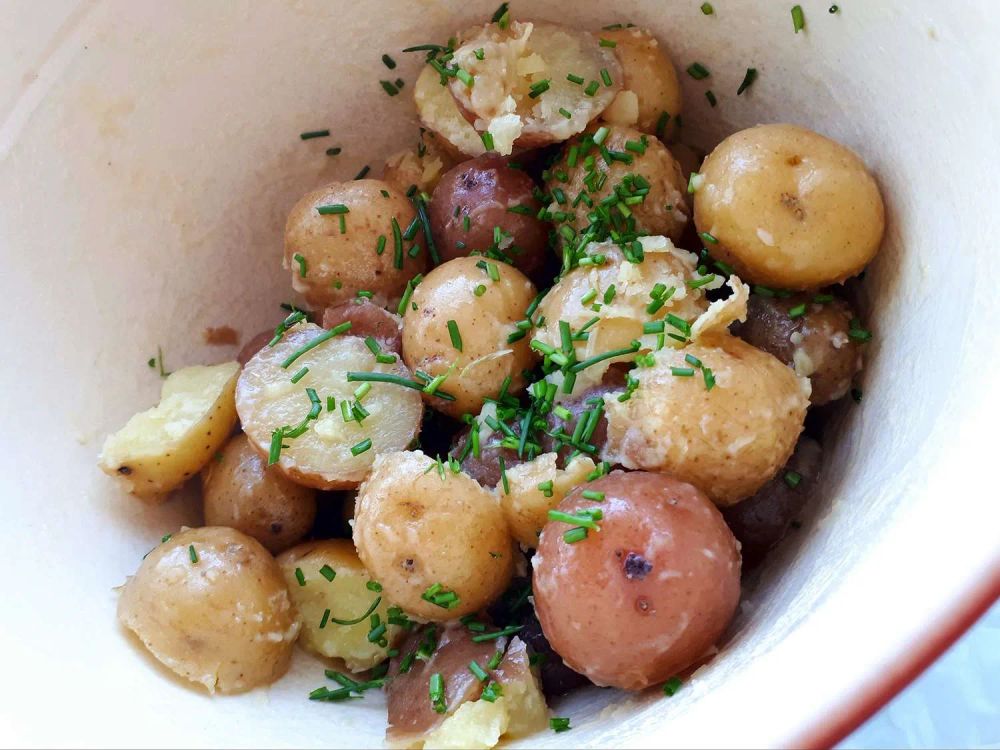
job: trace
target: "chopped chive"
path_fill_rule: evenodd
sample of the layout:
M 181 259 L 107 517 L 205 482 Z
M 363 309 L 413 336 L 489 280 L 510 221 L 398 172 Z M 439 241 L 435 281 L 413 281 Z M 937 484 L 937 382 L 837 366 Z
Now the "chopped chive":
M 290 355 L 281 363 L 281 367 L 286 369 L 296 360 L 305 353 L 336 336 L 349 330 L 352 325 L 350 321 L 346 321 L 324 332 L 305 344 Z
M 613 81 L 608 70 L 605 68 L 600 69 L 600 75 L 603 82 L 605 86 L 609 87 L 613 85 Z
M 537 485 L 537 488 L 542 492 L 545 497 L 551 498 L 554 493 L 552 480 L 547 480 L 542 482 Z
M 380 80 L 379 82 L 384 91 L 390 96 L 395 96 L 400 92 L 393 82 L 385 80 Z
M 585 499 L 595 501 L 605 501 L 605 493 L 603 492 L 591 490 L 584 490 L 581 496 Z
M 487 151 L 495 151 L 495 146 L 493 136 L 489 131 L 485 131 L 480 135 L 482 142 L 484 146 Z
M 300 133 L 300 140 L 307 140 L 324 137 L 328 137 L 330 135 L 330 131 L 327 129 L 322 130 L 310 131 Z
M 471 88 L 474 84 L 474 77 L 467 71 L 461 68 L 456 68 L 456 77 L 463 82 L 466 86 Z
M 795 488 L 802 482 L 802 475 L 795 471 L 789 470 L 784 475 L 784 482 L 791 488 Z
M 496 651 L 487 664 L 487 669 L 494 670 L 498 668 L 503 658 L 504 654 L 502 651 Z
M 737 96 L 738 96 L 745 92 L 756 80 L 758 73 L 757 68 L 747 68 L 745 75 L 737 91 Z
M 200 561 L 197 553 L 193 544 L 189 545 L 189 556 L 191 563 L 196 564 Z
M 334 569 L 328 565 L 324 564 L 319 571 L 322 576 L 329 582 L 331 582 L 336 578 L 336 573 Z
M 671 697 L 676 694 L 682 685 L 681 679 L 677 676 L 673 676 L 665 682 L 662 688 L 663 693 L 668 697 Z
M 588 96 L 593 97 L 599 89 L 599 84 L 596 80 L 592 80 L 583 91 Z
M 349 213 L 349 208 L 344 204 L 330 204 L 328 205 L 323 205 L 316 208 L 318 214 L 323 215 L 337 215 Z
M 567 75 L 567 80 L 572 83 L 579 85 L 583 84 L 585 80 L 584 78 L 571 73 Z
M 445 703 L 445 698 L 444 681 L 441 673 L 435 673 L 430 677 L 429 684 L 429 695 L 434 712 L 443 713 L 447 710 Z
M 616 288 L 613 283 L 605 292 L 603 296 L 603 300 L 604 304 L 610 304 L 614 299 L 616 295 Z
M 608 126 L 600 126 L 595 132 L 592 137 L 594 143 L 599 146 L 603 144 L 610 132 Z
M 805 26 L 804 12 L 801 5 L 796 5 L 791 8 L 791 13 L 794 31 L 796 34 L 803 30 Z
M 501 456 L 498 460 L 501 478 L 501 482 L 505 496 L 510 494 L 509 482 L 506 471 L 505 459 Z
M 566 717 L 551 717 L 549 723 L 552 730 L 557 733 L 563 732 L 571 729 L 570 722 L 570 718 Z
M 857 387 L 851 389 L 850 393 L 853 400 L 858 404 L 862 403 L 863 396 L 863 392 L 861 388 Z
M 395 69 L 397 64 L 388 54 L 383 54 L 381 59 L 385 66 L 390 69 Z
M 300 278 L 305 278 L 307 275 L 307 262 L 305 258 L 301 254 L 297 253 L 293 255 L 293 259 L 298 265 Z
M 714 9 L 710 2 L 705 2 L 700 6 L 701 11 L 705 16 L 714 14 Z
M 306 580 L 303 572 L 300 567 L 296 567 L 294 573 L 294 574 L 299 586 L 301 587 L 306 585 Z
M 331 617 L 330 620 L 336 624 L 344 626 L 348 626 L 358 624 L 368 619 L 371 614 L 375 611 L 381 602 L 382 598 L 378 595 L 372 603 L 366 612 L 362 615 L 356 618 L 347 620 L 343 620 Z
M 818 294 L 813 297 L 813 302 L 819 304 L 824 304 L 829 303 L 834 301 L 834 296 L 831 294 Z
M 326 155 L 330 156 L 334 156 L 339 155 L 342 151 L 342 147 L 333 147 L 326 149 Z
M 665 323 L 662 321 L 655 321 L 645 322 L 643 325 L 643 334 L 656 334 L 663 333 L 665 329 Z
M 303 367 L 299 370 L 292 376 L 291 381 L 294 384 L 299 382 L 309 371 L 309 367 Z
M 607 39 L 601 38 L 599 41 L 599 46 L 607 48 L 616 48 L 617 44 L 615 41 Z
M 352 446 L 350 450 L 353 456 L 357 456 L 369 450 L 372 446 L 372 442 L 371 438 L 367 438 Z
M 655 127 L 655 134 L 658 139 L 662 141 L 664 138 L 666 127 L 670 119 L 670 115 L 667 111 L 662 111 L 657 120 Z
M 711 107 L 717 107 L 717 98 L 712 90 L 705 91 L 705 96 Z
M 461 335 L 455 320 L 447 320 L 447 326 L 451 342 L 454 348 L 460 352 L 463 352 L 463 344 Z
M 707 243 L 712 244 L 718 244 L 718 239 L 708 232 L 700 232 L 699 235 L 700 238 Z
M 685 70 L 690 76 L 696 80 L 702 80 L 710 76 L 710 72 L 704 65 L 699 62 L 694 62 Z
M 483 48 L 477 48 L 474 52 L 475 59 L 482 61 L 485 57 L 485 53 Z
M 488 673 L 474 660 L 468 666 L 469 670 L 479 681 L 483 682 L 489 679 Z
M 370 165 L 366 165 L 355 175 L 356 176 L 352 179 L 357 180 L 363 179 L 370 171 Z
M 366 584 L 366 588 L 371 591 L 378 593 L 380 593 L 383 591 L 383 587 L 379 582 L 370 580 Z
M 840 9 L 838 5 L 834 4 L 829 7 L 828 12 L 831 14 L 836 14 L 838 13 Z
M 324 630 L 328 623 L 331 613 L 331 609 L 325 609 L 320 621 L 319 628 Z
M 711 369 L 707 367 L 703 367 L 702 370 L 704 382 L 707 391 L 711 391 L 714 386 L 715 386 L 716 382 L 714 375 Z
M 477 297 L 481 297 L 486 291 L 486 286 L 482 284 L 478 284 L 474 289 L 474 295 Z
M 789 318 L 795 319 L 804 316 L 806 313 L 806 304 L 802 303 L 793 307 L 789 309 L 788 314 Z
M 498 631 L 490 633 L 484 633 L 476 635 L 471 638 L 472 641 L 478 643 L 491 641 L 501 637 L 512 635 L 522 630 L 523 626 L 519 625 L 515 626 L 508 626 Z
M 572 119 L 572 113 L 567 110 L 564 108 L 560 107 L 558 111 L 562 115 L 567 119 Z
M 693 368 L 685 367 L 672 367 L 670 368 L 672 376 L 683 377 L 691 377 L 695 374 L 695 370 Z
M 550 80 L 544 79 L 535 83 L 530 86 L 529 97 L 533 99 L 538 98 L 543 93 L 549 90 L 550 86 Z
M 693 355 L 689 354 L 685 354 L 685 361 L 694 367 L 698 368 L 702 367 L 702 361 Z

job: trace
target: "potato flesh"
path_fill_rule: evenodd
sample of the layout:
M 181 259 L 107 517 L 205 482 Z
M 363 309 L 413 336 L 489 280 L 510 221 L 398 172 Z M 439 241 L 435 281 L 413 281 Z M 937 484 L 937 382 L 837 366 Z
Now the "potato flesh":
M 342 659 L 349 670 L 358 672 L 370 669 L 388 658 L 387 650 L 397 644 L 403 634 L 402 628 L 396 625 L 388 625 L 385 635 L 387 646 L 368 641 L 371 626 L 368 618 L 355 625 L 341 625 L 330 621 L 329 617 L 345 620 L 354 619 L 366 612 L 379 594 L 368 588 L 371 578 L 358 557 L 353 545 L 349 540 L 331 539 L 304 543 L 289 550 L 278 558 L 291 598 L 302 624 L 302 630 L 299 643 L 306 649 L 321 656 Z M 383 623 L 387 623 L 391 603 L 382 595 L 380 604 L 374 611 Z M 329 581 L 320 571 L 327 565 L 335 572 L 334 580 Z M 305 584 L 300 584 L 295 570 L 300 570 Z
M 514 21 L 504 31 L 490 23 L 455 50 L 454 63 L 474 76 L 475 83 L 471 88 L 458 78 L 448 84 L 460 107 L 474 118 L 473 125 L 479 132 L 490 131 L 497 151 L 505 155 L 512 153 L 515 143 L 528 147 L 563 141 L 579 133 L 611 103 L 621 86 L 621 68 L 613 53 L 599 46 L 598 40 L 592 34 L 543 23 L 534 24 Z M 549 89 L 532 98 L 532 86 L 547 80 Z M 584 89 L 593 80 L 599 84 L 594 96 L 587 96 Z M 586 82 L 579 86 L 566 79 L 569 74 L 582 76 Z M 612 83 L 609 87 L 603 83 L 602 70 L 607 71 Z M 485 52 L 481 61 L 474 52 L 479 48 Z M 560 110 L 570 112 L 568 119 Z
M 429 64 L 421 72 L 414 86 L 414 101 L 419 116 L 424 125 L 435 133 L 443 141 L 442 146 L 450 147 L 453 158 L 482 156 L 486 150 L 480 135 L 461 113 L 448 87 L 440 83 L 440 76 Z
M 123 428 L 106 439 L 98 465 L 105 473 L 120 478 L 133 494 L 142 497 L 153 497 L 173 490 L 204 467 L 228 438 L 236 421 L 234 392 L 240 367 L 236 361 L 208 367 L 194 366 L 173 372 L 163 383 L 160 402 L 157 406 L 132 416 Z
M 345 400 L 352 401 L 354 392 L 362 383 L 347 382 L 346 373 L 352 371 L 383 373 L 410 379 L 409 372 L 400 364 L 379 364 L 362 339 L 351 336 L 337 336 L 305 353 L 286 368 L 281 367 L 282 361 L 325 331 L 313 324 L 300 324 L 291 330 L 273 347 L 265 347 L 247 365 L 238 382 L 236 401 L 244 431 L 261 454 L 269 454 L 273 430 L 300 424 L 309 412 L 311 404 L 305 388 L 314 388 L 323 406 L 320 415 L 299 438 L 286 438 L 276 466 L 292 480 L 317 489 L 344 489 L 354 487 L 364 479 L 378 454 L 406 447 L 418 435 L 422 412 L 421 398 L 418 391 L 387 383 L 374 383 L 361 402 L 370 415 L 361 423 L 344 421 L 340 405 Z M 371 448 L 355 456 L 350 449 L 368 439 L 372 441 Z M 289 379 L 304 367 L 309 372 L 295 384 Z M 332 395 L 336 400 L 336 411 L 327 411 L 327 400 Z
M 675 68 L 665 54 L 657 39 L 647 30 L 634 27 L 621 29 L 601 31 L 600 38 L 615 42 L 614 52 L 622 67 L 623 75 L 623 89 L 615 103 L 618 107 L 614 113 L 619 119 L 613 119 L 606 113 L 603 119 L 625 125 L 630 125 L 643 132 L 660 137 L 673 132 L 677 117 L 681 114 L 682 102 L 680 86 Z M 629 94 L 627 107 L 618 99 L 623 99 L 622 94 Z M 658 129 L 664 112 L 668 115 L 662 127 Z
M 583 456 L 575 456 L 564 469 L 557 468 L 557 453 L 545 453 L 531 461 L 507 469 L 509 493 L 505 492 L 502 486 L 496 486 L 496 492 L 512 533 L 517 541 L 526 548 L 536 548 L 540 533 L 548 519 L 548 511 L 556 507 L 563 497 L 575 487 L 585 482 L 588 475 L 597 468 L 591 458 Z M 550 483 L 549 497 L 539 486 L 544 483 Z

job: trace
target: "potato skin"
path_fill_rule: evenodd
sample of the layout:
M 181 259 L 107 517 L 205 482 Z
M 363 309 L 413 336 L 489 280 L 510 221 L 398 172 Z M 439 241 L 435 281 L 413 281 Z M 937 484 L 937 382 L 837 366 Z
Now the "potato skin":
M 650 183 L 649 192 L 641 203 L 629 207 L 637 229 L 642 234 L 667 236 L 675 242 L 679 240 L 690 216 L 690 211 L 686 199 L 687 181 L 669 150 L 659 140 L 636 129 L 620 125 L 606 124 L 609 133 L 603 143 L 609 150 L 628 154 L 632 162 L 613 161 L 608 166 L 595 144 L 587 146 L 581 138 L 575 138 L 566 145 L 560 158 L 548 172 L 545 189 L 551 193 L 556 189 L 561 189 L 567 197 L 567 204 L 561 205 L 555 201 L 548 207 L 552 212 L 562 211 L 574 213 L 574 219 L 568 222 L 577 232 L 582 232 L 591 223 L 587 215 L 592 211 L 583 203 L 574 208 L 570 204 L 580 192 L 586 193 L 595 204 L 611 195 L 627 175 L 640 175 Z M 590 190 L 587 185 L 588 170 L 584 163 L 588 155 L 595 155 L 594 171 L 608 176 L 599 190 Z M 644 154 L 630 152 L 626 147 L 627 142 L 642 143 L 644 138 L 647 145 Z M 569 167 L 570 148 L 575 145 L 580 148 L 576 166 Z M 592 125 L 587 132 L 592 138 L 596 128 Z M 563 173 L 569 178 L 565 182 L 560 178 Z
M 655 365 L 635 369 L 639 386 L 627 401 L 608 400 L 605 409 L 608 420 L 608 440 L 604 458 L 627 468 L 664 472 L 700 487 L 718 505 L 731 505 L 752 495 L 787 462 L 802 429 L 808 402 L 808 383 L 774 357 L 728 334 L 713 334 L 679 350 L 665 349 L 655 354 Z M 717 384 L 709 391 L 699 371 L 692 377 L 673 376 L 671 367 L 689 368 L 684 355 L 692 355 L 713 372 Z
M 813 295 L 796 295 L 786 298 L 773 298 L 755 294 L 749 297 L 747 321 L 734 325 L 733 332 L 745 341 L 771 354 L 794 369 L 798 375 L 809 378 L 812 388 L 810 400 L 816 407 L 841 398 L 848 392 L 854 377 L 862 367 L 863 344 L 850 338 L 851 321 L 855 316 L 845 301 L 837 298 L 830 302 L 816 303 Z M 795 318 L 790 317 L 789 311 L 805 304 L 806 314 Z
M 386 596 L 412 615 L 432 621 L 446 621 L 480 610 L 504 591 L 512 576 L 515 550 L 502 512 L 492 494 L 463 473 L 454 474 L 445 466 L 442 477 L 429 457 L 417 451 L 386 454 L 377 458 L 370 476 L 359 488 L 355 514 L 354 541 L 364 566 L 383 586 Z M 447 610 L 420 597 L 434 583 L 460 596 L 457 605 Z
M 231 439 L 215 460 L 208 464 L 202 474 L 202 493 L 205 525 L 233 528 L 256 539 L 272 553 L 277 554 L 301 540 L 310 530 L 316 515 L 315 491 L 292 482 L 275 470 L 268 470 L 265 459 L 251 446 L 245 434 L 240 434 Z
M 809 130 L 793 125 L 770 123 L 729 135 L 705 160 L 701 170 L 702 182 L 694 197 L 695 219 L 699 232 L 707 232 L 718 241 L 710 247 L 713 256 L 730 264 L 744 280 L 784 289 L 805 290 L 838 283 L 860 272 L 876 255 L 884 230 L 884 204 L 877 184 L 859 157 L 847 147 Z
M 254 355 L 270 342 L 274 335 L 274 330 L 267 330 L 257 334 L 247 341 L 241 349 L 237 356 L 237 360 L 241 367 L 244 367 Z
M 537 281 L 549 259 L 547 244 L 549 228 L 547 224 L 536 217 L 541 205 L 533 194 L 535 183 L 523 170 L 510 167 L 506 158 L 491 154 L 460 163 L 444 174 L 434 191 L 429 209 L 429 218 L 442 260 L 466 256 L 475 250 L 484 252 L 494 246 L 494 228 L 498 226 L 505 236 L 501 243 L 502 250 L 525 275 Z M 508 208 L 525 207 L 529 214 L 511 213 Z M 466 216 L 469 228 L 465 230 Z
M 598 507 L 603 513 L 599 531 L 591 531 L 586 539 L 570 544 L 562 536 L 572 526 L 551 520 L 545 527 L 533 563 L 535 607 L 545 636 L 570 667 L 597 683 L 635 691 L 663 681 L 700 659 L 724 631 L 735 611 L 740 593 L 740 558 L 736 541 L 709 498 L 693 486 L 663 474 L 616 471 L 569 494 L 557 508 L 569 514 Z M 605 493 L 604 501 L 588 501 L 582 497 L 583 488 Z
M 324 657 L 342 659 L 349 670 L 356 672 L 372 668 L 388 658 L 387 650 L 397 644 L 403 636 L 403 629 L 397 625 L 388 625 L 385 635 L 386 645 L 369 642 L 367 635 L 371 630 L 369 618 L 355 625 L 340 625 L 327 620 L 323 628 L 324 612 L 330 610 L 331 616 L 343 620 L 355 619 L 366 611 L 379 594 L 368 589 L 367 584 L 373 580 L 362 564 L 351 541 L 344 539 L 330 539 L 305 542 L 284 552 L 277 560 L 296 611 L 302 623 L 300 645 L 307 650 Z M 376 611 L 382 623 L 387 623 L 388 611 L 392 604 L 383 594 Z M 328 581 L 320 571 L 327 565 L 335 572 L 334 580 Z M 299 583 L 296 570 L 301 571 L 305 586 Z
M 291 210 L 285 228 L 284 267 L 290 269 L 293 288 L 304 295 L 309 304 L 320 307 L 329 306 L 355 297 L 359 290 L 372 291 L 376 303 L 387 304 L 399 299 L 409 279 L 426 269 L 427 256 L 422 235 L 419 231 L 412 241 L 404 241 L 402 268 L 395 267 L 392 219 L 395 219 L 401 231 L 405 231 L 417 214 L 405 195 L 383 181 L 369 179 L 330 184 L 304 195 Z M 350 211 L 345 216 L 345 232 L 341 234 L 339 216 L 318 214 L 318 206 L 344 204 Z M 386 237 L 386 248 L 380 256 L 376 251 L 380 235 Z M 306 260 L 306 275 L 302 277 L 296 254 Z M 407 252 L 414 245 L 421 247 L 417 258 L 411 258 Z
M 342 323 L 350 321 L 352 325 L 350 330 L 351 334 L 360 338 L 373 337 L 385 353 L 400 353 L 402 344 L 402 318 L 365 299 L 354 299 L 327 308 L 323 313 L 322 326 L 326 329 L 331 329 Z
M 387 159 L 381 178 L 400 192 L 406 194 L 409 189 L 414 186 L 421 192 L 432 193 L 444 173 L 454 165 L 455 160 L 449 152 L 450 146 L 445 145 L 442 139 L 433 132 L 422 128 L 419 142 L 416 148 L 395 153 Z
M 502 486 L 496 486 L 496 493 L 512 534 L 520 544 L 529 549 L 537 546 L 540 533 L 548 519 L 548 511 L 556 507 L 566 494 L 576 487 L 585 483 L 588 475 L 596 468 L 593 459 L 579 455 L 563 468 L 557 467 L 556 453 L 545 453 L 528 462 L 520 464 L 507 470 L 509 492 L 505 492 Z M 544 482 L 552 482 L 551 496 L 547 497 L 537 486 Z
M 210 692 L 235 693 L 271 683 L 285 673 L 299 628 L 281 572 L 271 555 L 259 542 L 233 529 L 215 527 L 182 530 L 150 552 L 137 571 L 123 586 L 118 604 L 118 619 L 138 636 L 155 657 L 179 675 L 202 685 Z
M 636 27 L 611 30 L 602 30 L 599 35 L 601 39 L 615 42 L 614 52 L 622 67 L 624 79 L 623 92 L 632 92 L 636 98 L 636 119 L 614 120 L 608 115 L 617 108 L 614 102 L 604 113 L 603 119 L 630 126 L 648 134 L 663 137 L 674 132 L 676 119 L 682 112 L 681 89 L 676 70 L 657 40 L 648 30 Z M 661 132 L 657 133 L 657 126 L 664 111 L 670 116 Z
M 403 358 L 409 368 L 423 371 L 434 377 L 445 374 L 454 365 L 452 372 L 440 389 L 456 397 L 452 402 L 425 393 L 425 401 L 434 408 L 450 416 L 459 417 L 466 413 L 479 414 L 484 398 L 497 395 L 506 377 L 512 377 L 510 392 L 515 393 L 523 387 L 525 381 L 520 371 L 531 368 L 534 360 L 528 336 L 509 344 L 508 336 L 515 331 L 514 323 L 522 319 L 536 292 L 534 285 L 518 270 L 502 262 L 495 262 L 500 280 L 495 282 L 476 264 L 484 261 L 481 257 L 454 258 L 431 271 L 415 289 L 410 307 L 405 311 L 403 325 Z M 448 320 L 454 320 L 462 338 L 462 352 L 454 347 L 447 325 Z M 485 293 L 477 297 L 474 290 L 481 284 L 486 288 Z

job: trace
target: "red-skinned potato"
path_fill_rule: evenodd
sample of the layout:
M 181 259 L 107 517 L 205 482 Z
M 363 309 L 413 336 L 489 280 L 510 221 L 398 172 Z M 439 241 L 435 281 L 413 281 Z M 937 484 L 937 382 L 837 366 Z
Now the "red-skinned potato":
M 549 226 L 535 217 L 541 206 L 533 194 L 535 185 L 530 176 L 522 170 L 508 166 L 509 159 L 491 154 L 463 162 L 444 174 L 434 191 L 429 211 L 432 232 L 443 260 L 469 255 L 473 251 L 485 251 L 495 246 L 495 228 L 500 227 L 501 239 L 497 249 L 509 258 L 513 264 L 529 277 L 537 280 L 548 259 L 547 241 Z
M 347 321 L 351 322 L 350 334 L 361 338 L 373 337 L 385 353 L 400 353 L 402 344 L 402 318 L 365 299 L 355 299 L 325 309 L 322 320 L 323 329 L 331 329 Z
M 580 487 L 560 502 L 557 510 L 567 514 L 601 511 L 598 527 L 580 541 L 568 543 L 563 535 L 576 525 L 553 520 L 544 527 L 533 562 L 535 607 L 545 636 L 570 667 L 598 684 L 636 691 L 665 680 L 702 658 L 724 631 L 738 606 L 740 588 L 740 556 L 737 543 L 718 510 L 698 488 L 663 474 L 617 471 Z M 603 501 L 584 499 L 583 491 L 603 493 Z

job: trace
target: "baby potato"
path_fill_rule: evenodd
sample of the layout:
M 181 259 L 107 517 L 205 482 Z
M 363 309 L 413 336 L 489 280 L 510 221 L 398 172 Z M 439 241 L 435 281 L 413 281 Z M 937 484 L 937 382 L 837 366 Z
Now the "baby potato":
M 478 132 L 489 132 L 496 151 L 509 156 L 514 147 L 531 148 L 563 141 L 579 133 L 610 104 L 622 86 L 621 67 L 612 51 L 600 46 L 597 38 L 587 32 L 547 23 L 526 23 L 512 21 L 503 29 L 496 23 L 486 25 L 477 33 L 467 34 L 455 51 L 452 63 L 469 75 L 449 79 L 448 85 L 460 109 Z M 573 83 L 566 76 L 582 77 L 583 83 Z
M 656 138 L 633 128 L 614 124 L 607 124 L 596 128 L 592 126 L 584 137 L 572 140 L 564 149 L 560 158 L 547 172 L 546 190 L 554 197 L 549 210 L 558 217 L 562 214 L 569 214 L 566 224 L 582 235 L 595 222 L 605 226 L 618 220 L 632 226 L 641 234 L 663 235 L 675 242 L 679 240 L 690 215 L 686 199 L 687 182 L 671 152 Z M 627 214 L 617 207 L 600 207 L 601 201 L 615 194 L 638 198 L 639 202 L 626 206 Z M 602 147 L 618 157 L 607 163 Z M 574 207 L 577 196 L 585 194 L 587 199 Z M 594 156 L 593 166 L 587 167 L 588 156 Z
M 525 318 L 525 311 L 536 296 L 536 288 L 520 271 L 504 263 L 481 258 L 467 257 L 450 260 L 431 271 L 414 290 L 411 304 L 403 315 L 403 359 L 412 370 L 425 372 L 433 378 L 447 376 L 440 388 L 455 398 L 452 402 L 427 392 L 424 397 L 432 407 L 454 417 L 479 413 L 484 398 L 497 396 L 507 376 L 511 378 L 510 392 L 515 393 L 525 385 L 522 370 L 532 367 L 533 357 L 527 336 L 511 342 L 510 337 L 518 331 L 513 324 Z M 481 286 L 484 290 L 478 297 L 475 290 Z
M 724 631 L 737 607 L 740 591 L 740 557 L 736 540 L 709 499 L 695 487 L 665 474 L 617 471 L 578 488 L 560 503 L 557 511 L 596 525 L 582 540 L 571 542 L 563 536 L 577 525 L 554 519 L 545 525 L 533 563 L 535 607 L 545 636 L 570 667 L 598 684 L 637 691 L 665 680 L 702 658 Z M 603 501 L 585 499 L 584 493 L 603 493 Z M 601 514 L 592 520 L 584 512 Z
M 267 330 L 259 333 L 252 337 L 241 349 L 237 356 L 238 363 L 242 367 L 274 337 L 274 330 Z
M 446 83 L 442 82 L 438 73 L 432 66 L 428 65 L 423 68 L 414 85 L 414 100 L 418 115 L 424 126 L 435 134 L 439 145 L 455 161 L 484 154 L 486 150 L 480 135 L 460 110 Z
M 387 649 L 393 648 L 403 637 L 405 631 L 399 625 L 388 623 L 391 604 L 386 597 L 368 588 L 372 579 L 360 561 L 352 543 L 344 538 L 306 542 L 286 551 L 278 559 L 292 601 L 302 623 L 302 631 L 299 643 L 307 650 L 324 657 L 341 658 L 352 673 L 370 669 L 388 658 Z M 373 629 L 369 620 L 372 614 L 378 614 L 380 624 L 386 624 L 386 629 L 381 640 L 369 641 L 369 634 Z M 371 609 L 377 598 L 380 604 Z
M 245 433 L 232 438 L 215 460 L 208 464 L 202 474 L 202 493 L 205 525 L 233 528 L 257 540 L 275 555 L 300 541 L 311 530 L 316 514 L 315 490 L 291 482 L 277 470 L 266 466 L 266 461 L 251 445 Z
M 675 68 L 654 36 L 647 30 L 635 26 L 612 30 L 602 30 L 599 35 L 600 39 L 614 42 L 614 52 L 621 65 L 623 73 L 623 88 L 602 116 L 603 120 L 619 125 L 630 126 L 661 139 L 673 132 L 675 120 L 682 110 L 681 88 Z
M 499 459 L 503 458 L 507 471 L 523 462 L 515 449 L 503 446 L 501 442 L 503 435 L 494 431 L 483 423 L 480 423 L 479 456 L 470 449 L 461 464 L 462 471 L 486 488 L 492 489 L 502 481 Z M 448 454 L 457 458 L 464 455 L 467 443 L 471 438 L 471 430 L 478 428 L 471 426 L 462 430 L 456 435 Z M 514 431 L 519 432 L 515 426 Z
M 643 250 L 643 262 L 635 263 L 625 260 L 620 248 L 612 242 L 592 243 L 586 251 L 589 256 L 604 256 L 603 264 L 580 266 L 563 275 L 540 302 L 537 317 L 545 317 L 545 328 L 535 329 L 534 338 L 557 349 L 561 348 L 560 322 L 566 321 L 574 334 L 586 327 L 589 336 L 575 342 L 576 359 L 581 362 L 604 353 L 630 347 L 633 341 L 639 341 L 642 349 L 652 349 L 658 344 L 657 334 L 643 334 L 645 322 L 665 320 L 669 314 L 691 322 L 708 308 L 704 290 L 722 285 L 722 277 L 700 288 L 691 288 L 685 283 L 696 278 L 697 255 L 677 248 L 667 238 L 650 236 L 638 238 Z M 574 394 L 598 384 L 614 363 L 634 359 L 635 351 L 591 365 L 578 373 Z M 653 302 L 653 291 L 662 288 L 664 303 L 651 313 L 647 311 Z M 560 387 L 558 399 L 567 398 Z M 674 345 L 675 339 L 665 338 L 667 344 Z M 664 330 L 668 333 L 677 331 L 671 327 Z M 595 312 L 594 303 L 601 305 Z
M 182 530 L 152 550 L 122 588 L 117 613 L 122 624 L 131 629 L 158 660 L 180 676 L 203 685 L 209 692 L 236 693 L 276 681 L 287 670 L 293 645 L 301 627 L 295 617 L 284 580 L 275 560 L 258 541 L 233 529 L 215 527 Z
M 106 438 L 98 464 L 102 471 L 121 480 L 131 493 L 141 498 L 154 498 L 175 489 L 205 466 L 229 437 L 237 419 L 234 401 L 234 392 L 240 367 L 235 361 L 218 365 L 188 367 L 174 372 L 167 377 L 162 386 L 159 405 L 130 417 L 124 428 Z
M 421 192 L 430 194 L 435 188 L 444 173 L 454 165 L 455 161 L 448 149 L 432 131 L 421 128 L 420 140 L 416 148 L 400 151 L 387 158 L 383 171 L 382 180 L 392 185 L 395 189 L 404 194 L 414 186 Z
M 808 404 L 809 384 L 774 357 L 726 333 L 707 335 L 679 350 L 667 348 L 655 353 L 652 367 L 638 367 L 632 374 L 639 386 L 625 403 L 612 398 L 604 404 L 608 423 L 605 459 L 631 469 L 665 472 L 699 487 L 718 505 L 732 505 L 755 493 L 786 463 L 801 432 Z
M 349 182 L 333 183 L 305 195 L 293 208 L 286 223 L 283 266 L 291 271 L 292 285 L 310 304 L 322 307 L 355 298 L 359 290 L 372 292 L 375 303 L 386 305 L 399 300 L 409 279 L 426 269 L 427 259 L 422 233 L 418 232 L 409 240 L 401 238 L 416 217 L 416 212 L 404 194 L 381 180 L 354 180 Z M 320 210 L 344 211 L 348 212 L 324 214 Z M 385 238 L 384 249 L 379 253 L 381 238 Z
M 773 355 L 794 369 L 799 376 L 809 378 L 811 385 L 811 403 L 817 406 L 842 398 L 849 390 L 854 377 L 861 370 L 863 345 L 869 334 L 858 327 L 853 312 L 844 300 L 831 296 L 800 294 L 782 298 L 765 296 L 759 293 L 749 296 L 747 320 L 734 326 L 734 333 L 749 343 Z
M 579 485 L 584 484 L 588 476 L 597 467 L 591 458 L 577 455 L 563 469 L 557 468 L 557 453 L 545 453 L 528 462 L 507 469 L 509 492 L 505 492 L 502 487 L 497 487 L 496 492 L 509 527 L 515 539 L 527 549 L 536 548 L 542 528 L 548 520 L 548 511 L 556 507 L 566 494 Z
M 350 334 L 361 338 L 373 337 L 384 353 L 401 353 L 402 323 L 401 317 L 365 299 L 354 299 L 328 308 L 323 313 L 322 324 L 324 329 L 331 329 L 345 322 L 351 322 Z
M 503 592 L 512 577 L 515 550 L 502 512 L 494 496 L 466 475 L 438 465 L 420 451 L 384 454 L 376 459 L 369 478 L 359 488 L 354 521 L 354 541 L 366 569 L 382 584 L 386 596 L 410 614 L 431 621 L 446 621 L 479 611 Z
M 254 447 L 287 478 L 299 484 L 323 490 L 354 488 L 365 478 L 377 454 L 405 448 L 418 435 L 423 411 L 419 391 L 390 382 L 365 382 L 367 377 L 398 379 L 411 383 L 409 371 L 400 363 L 379 363 L 361 338 L 348 335 L 335 336 L 312 323 L 295 324 L 273 347 L 265 347 L 248 362 L 236 386 L 236 405 L 245 433 Z M 358 388 L 369 391 L 357 397 Z M 364 411 L 354 408 L 359 401 Z M 336 401 L 331 410 L 330 398 Z
M 541 205 L 534 195 L 535 185 L 531 177 L 522 170 L 508 166 L 508 160 L 493 154 L 460 163 L 443 176 L 434 191 L 429 209 L 429 219 L 442 259 L 447 260 L 468 255 L 473 251 L 501 253 L 509 258 L 510 262 L 530 278 L 538 279 L 550 258 L 548 250 L 548 225 L 536 217 Z M 495 238 L 498 228 L 500 239 Z
M 877 184 L 861 159 L 846 146 L 804 128 L 786 124 L 768 124 L 737 132 L 721 142 L 703 163 L 694 200 L 697 230 L 714 238 L 710 248 L 713 256 L 730 264 L 744 280 L 784 289 L 806 290 L 841 282 L 858 273 L 871 261 L 879 247 L 884 229 L 884 204 Z

